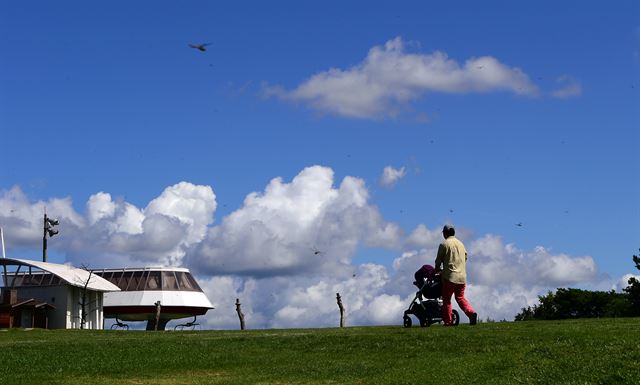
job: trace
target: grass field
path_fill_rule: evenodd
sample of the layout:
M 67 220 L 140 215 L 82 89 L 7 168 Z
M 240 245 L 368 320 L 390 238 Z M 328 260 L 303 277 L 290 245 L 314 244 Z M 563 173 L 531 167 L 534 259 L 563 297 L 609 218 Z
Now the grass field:
M 640 318 L 561 321 L 539 321 L 512 323 L 485 323 L 472 327 L 465 324 L 455 328 L 433 327 L 404 329 L 400 326 L 277 330 L 179 332 L 48 330 L 12 330 L 0 332 L 0 384 L 237 384 L 640 384 Z

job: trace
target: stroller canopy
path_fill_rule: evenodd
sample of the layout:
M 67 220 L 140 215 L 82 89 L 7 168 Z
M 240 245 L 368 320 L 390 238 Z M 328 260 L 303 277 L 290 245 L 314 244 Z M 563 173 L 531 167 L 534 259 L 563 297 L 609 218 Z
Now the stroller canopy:
M 422 266 L 419 270 L 415 272 L 414 276 L 415 280 L 415 284 L 421 287 L 425 280 L 430 281 L 434 279 L 435 275 L 435 268 L 431 265 L 427 264 Z

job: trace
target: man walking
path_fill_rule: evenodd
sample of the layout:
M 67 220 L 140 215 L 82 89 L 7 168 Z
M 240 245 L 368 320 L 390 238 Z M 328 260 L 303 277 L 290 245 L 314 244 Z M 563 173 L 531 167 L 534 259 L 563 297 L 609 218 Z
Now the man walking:
M 445 239 L 439 246 L 435 264 L 436 272 L 442 272 L 443 319 L 445 326 L 451 326 L 452 322 L 452 311 L 451 296 L 454 295 L 457 302 L 462 311 L 469 317 L 470 325 L 475 325 L 477 322 L 477 314 L 467 299 L 465 298 L 464 293 L 466 286 L 466 267 L 467 253 L 464 244 L 455 237 L 455 228 L 451 225 L 445 225 L 443 229 L 443 236 Z

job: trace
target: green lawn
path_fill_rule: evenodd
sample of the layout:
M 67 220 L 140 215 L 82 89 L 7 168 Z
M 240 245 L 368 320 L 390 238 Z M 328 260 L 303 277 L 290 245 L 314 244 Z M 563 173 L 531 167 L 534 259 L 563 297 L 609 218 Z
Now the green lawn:
M 400 326 L 277 330 L 179 332 L 47 330 L 13 330 L 0 332 L 0 384 L 274 384 L 640 384 L 640 318 L 539 321 L 512 323 L 485 323 L 472 327 L 465 324 L 455 328 L 433 327 L 404 329 Z

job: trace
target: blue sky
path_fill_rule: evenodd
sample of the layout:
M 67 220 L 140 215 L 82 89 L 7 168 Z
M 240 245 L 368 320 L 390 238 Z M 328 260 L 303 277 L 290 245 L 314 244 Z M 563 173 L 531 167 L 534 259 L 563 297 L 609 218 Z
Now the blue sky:
M 35 210 L 55 199 L 68 199 L 70 206 L 54 213 L 63 218 L 60 238 L 49 241 L 55 260 L 81 263 L 82 255 L 99 254 L 90 262 L 96 266 L 114 254 L 125 260 L 123 249 L 94 250 L 79 248 L 73 238 L 88 239 L 81 220 L 91 221 L 87 201 L 100 192 L 109 193 L 111 202 L 126 202 L 142 211 L 168 188 L 181 182 L 212 188 L 216 204 L 206 209 L 199 236 L 183 242 L 179 260 L 209 280 L 231 278 L 236 295 L 251 278 L 283 274 L 239 268 L 217 276 L 215 259 L 203 251 L 209 239 L 217 254 L 229 246 L 215 234 L 231 232 L 222 225 L 225 218 L 248 216 L 247 195 L 255 192 L 266 198 L 269 181 L 280 176 L 286 189 L 310 166 L 322 166 L 304 181 L 332 174 L 333 195 L 347 177 L 362 181 L 368 212 L 380 216 L 371 228 L 390 224 L 406 237 L 421 225 L 434 232 L 447 222 L 455 223 L 467 243 L 491 236 L 527 255 L 542 247 L 549 257 L 592 258 L 593 274 L 581 282 L 567 280 L 556 283 L 601 287 L 605 278 L 613 282 L 633 271 L 631 256 L 640 246 L 640 133 L 640 9 L 636 2 L 485 2 L 324 2 L 311 5 L 299 2 L 110 2 L 97 5 L 84 2 L 0 2 L 0 134 L 2 162 L 0 169 L 0 214 L 9 252 L 18 257 L 40 256 L 38 236 L 12 235 L 20 203 Z M 391 277 L 395 259 L 413 249 L 360 232 L 354 239 L 325 240 L 351 247 L 337 259 L 358 269 L 369 262 L 383 266 Z M 279 312 L 256 308 L 266 326 L 293 325 L 267 321 Z M 380 179 L 386 166 L 394 169 L 399 177 L 385 185 Z M 187 47 L 191 43 L 210 43 L 206 53 Z M 273 236 L 267 216 L 251 211 Z M 433 241 L 420 243 L 427 264 Z M 73 231 L 64 232 L 65 218 L 77 218 Z M 384 322 L 386 318 L 361 316 L 360 323 Z M 321 247 L 307 237 L 299 250 Z M 380 294 L 403 298 L 400 287 Z M 287 206 L 272 200 L 271 215 Z M 154 259 L 146 254 L 130 263 L 148 263 Z M 318 283 L 326 278 L 327 269 L 317 268 Z M 307 265 L 299 274 L 314 274 L 313 265 Z M 258 249 L 278 251 L 256 241 Z M 36 217 L 25 229 L 38 227 Z M 310 207 L 307 199 L 297 210 Z M 90 233 L 100 238 L 98 227 Z M 17 188 L 24 199 L 14 197 Z M 198 197 L 211 199 L 206 191 Z

